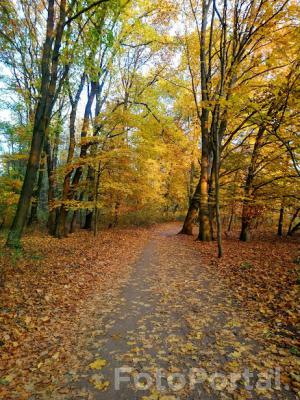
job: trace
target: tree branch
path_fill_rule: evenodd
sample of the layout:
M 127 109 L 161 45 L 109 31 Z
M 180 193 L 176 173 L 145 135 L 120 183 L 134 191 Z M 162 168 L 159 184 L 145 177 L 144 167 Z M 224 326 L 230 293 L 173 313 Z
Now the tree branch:
M 72 21 L 76 19 L 81 15 L 95 7 L 100 4 L 105 3 L 103 2 L 107 2 L 110 0 L 99 0 L 97 1 L 96 1 L 90 5 L 84 8 L 71 17 L 65 21 L 65 26 L 70 24 Z

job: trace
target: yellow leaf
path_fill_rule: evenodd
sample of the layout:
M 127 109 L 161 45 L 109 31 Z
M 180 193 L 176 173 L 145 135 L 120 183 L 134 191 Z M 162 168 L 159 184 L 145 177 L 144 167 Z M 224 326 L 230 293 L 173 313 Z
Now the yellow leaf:
M 97 389 L 102 391 L 107 390 L 108 386 L 109 388 L 110 383 L 109 381 L 105 381 L 103 382 L 98 382 L 94 384 L 94 387 Z
M 28 325 L 29 325 L 32 319 L 30 316 L 26 316 L 25 315 L 24 320 L 27 326 Z
M 94 374 L 89 378 L 89 382 L 98 390 L 100 390 L 102 391 L 107 389 L 110 383 L 109 381 L 103 381 L 102 379 L 104 378 L 103 375 L 99 374 L 101 375 Z
M 98 359 L 93 362 L 94 363 L 89 364 L 89 367 L 92 369 L 100 370 L 101 369 L 107 364 L 107 361 L 103 359 Z

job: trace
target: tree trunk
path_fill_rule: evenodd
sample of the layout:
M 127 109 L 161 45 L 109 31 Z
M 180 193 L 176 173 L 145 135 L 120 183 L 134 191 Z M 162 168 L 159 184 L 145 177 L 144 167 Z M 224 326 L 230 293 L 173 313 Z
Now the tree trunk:
M 289 235 L 290 236 L 291 236 L 298 230 L 300 230 L 300 222 L 299 222 L 290 230 Z
M 210 235 L 212 242 L 214 239 L 214 213 L 215 209 L 214 207 L 215 201 L 214 196 L 215 196 L 213 188 L 214 166 L 213 165 L 213 167 L 210 174 L 209 185 L 208 193 L 209 199 L 209 217 L 210 231 Z
M 86 181 L 87 181 L 87 189 L 89 193 L 88 197 L 88 201 L 94 204 L 95 192 L 95 169 L 94 167 L 89 165 L 88 170 Z M 92 225 L 94 210 L 89 210 L 89 209 L 86 211 L 85 222 L 83 226 L 83 229 L 88 229 L 88 230 L 92 229 Z
M 119 220 L 119 213 L 120 203 L 118 201 L 115 203 L 114 214 L 114 220 L 113 225 L 115 228 L 118 224 Z
M 36 188 L 33 193 L 33 200 L 32 200 L 30 216 L 28 222 L 28 226 L 29 226 L 37 222 L 38 222 L 37 210 L 38 210 L 40 194 L 41 192 L 43 182 L 45 163 L 45 158 L 43 154 L 41 157 L 38 179 L 38 180 Z
M 76 229 L 77 218 L 78 214 L 78 210 L 74 210 L 71 218 L 70 227 L 70 233 L 74 233 Z
M 250 241 L 250 236 L 251 214 L 251 208 L 252 196 L 253 184 L 256 172 L 256 168 L 265 129 L 262 125 L 258 130 L 251 158 L 250 164 L 248 168 L 248 173 L 246 179 L 244 190 L 244 196 L 242 212 L 242 222 L 240 235 L 239 240 L 246 242 Z
M 197 212 L 199 208 L 200 200 L 200 191 L 201 183 L 199 178 L 199 181 L 195 189 L 194 193 L 190 202 L 189 208 L 186 216 L 184 222 L 183 226 L 180 232 L 178 233 L 181 234 L 192 235 L 193 233 L 193 226 L 195 219 L 197 215 Z
M 296 219 L 297 218 L 300 211 L 300 208 L 298 208 L 294 213 L 290 221 L 288 229 L 287 236 L 291 236 L 292 234 L 293 228 L 293 224 Z
M 223 254 L 222 239 L 222 226 L 220 214 L 220 186 L 219 182 L 220 160 L 220 142 L 219 133 L 220 132 L 216 131 L 216 140 L 215 147 L 214 162 L 215 166 L 214 170 L 215 174 L 215 205 L 216 213 L 217 231 L 218 253 L 218 257 L 221 258 Z
M 93 213 L 94 215 L 93 211 L 87 211 L 85 219 L 85 223 L 84 224 L 83 229 L 91 230 L 92 229 Z
M 34 128 L 32 142 L 24 180 L 15 216 L 8 236 L 7 243 L 7 247 L 20 247 L 20 241 L 26 221 L 33 191 L 39 166 L 40 157 L 43 145 L 44 135 L 46 125 L 46 121 L 44 117 L 39 121 L 37 121 Z
M 278 231 L 277 233 L 279 237 L 282 237 L 283 235 L 283 226 L 284 212 L 284 208 L 283 204 L 282 204 L 280 209 L 278 225 Z
M 242 222 L 240 235 L 239 239 L 242 241 L 246 242 L 250 241 L 250 219 L 248 215 L 248 208 L 245 202 L 244 202 L 243 206 L 242 217 Z
M 48 229 L 50 234 L 53 235 L 55 234 L 58 212 L 58 210 L 55 206 L 56 190 L 56 173 L 58 152 L 59 136 L 60 132 L 59 125 L 59 121 L 56 129 L 55 136 L 54 140 L 53 149 L 51 149 L 51 145 L 48 137 L 45 138 L 45 149 L 47 156 L 47 161 L 48 183 L 48 207 L 49 211 L 48 224 Z
M 203 241 L 210 241 L 211 239 L 210 229 L 209 212 L 209 198 L 208 191 L 209 169 L 209 162 L 208 137 L 203 132 L 202 137 L 202 154 L 201 165 L 200 188 L 200 196 L 199 219 L 199 233 L 198 240 Z
M 231 230 L 234 217 L 234 202 L 231 208 L 231 212 L 229 222 L 227 229 L 227 232 L 230 232 Z

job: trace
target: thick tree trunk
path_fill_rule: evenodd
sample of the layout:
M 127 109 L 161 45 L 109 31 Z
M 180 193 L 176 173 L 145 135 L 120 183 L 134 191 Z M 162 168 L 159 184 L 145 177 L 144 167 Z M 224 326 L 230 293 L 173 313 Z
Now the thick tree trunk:
M 190 202 L 189 208 L 186 216 L 184 222 L 183 226 L 180 232 L 178 233 L 181 234 L 192 235 L 193 233 L 193 225 L 199 208 L 200 200 L 200 193 L 201 183 L 199 178 L 199 181 L 195 189 L 194 193 Z
M 76 230 L 77 218 L 78 214 L 78 210 L 74 210 L 72 215 L 70 224 L 70 228 L 69 232 L 71 233 L 74 233 Z
M 290 221 L 288 229 L 287 236 L 292 236 L 293 232 L 293 224 L 296 219 L 297 218 L 300 211 L 300 208 L 298 208 L 294 213 Z
M 240 240 L 246 242 L 250 241 L 250 223 L 249 218 L 247 215 L 247 208 L 244 203 L 243 208 L 242 222 L 240 236 Z
M 298 222 L 289 232 L 289 236 L 293 236 L 293 235 L 296 231 L 300 230 L 300 222 Z
M 37 222 L 38 222 L 38 217 L 37 212 L 39 204 L 40 195 L 41 193 L 44 175 L 45 162 L 45 158 L 42 154 L 40 165 L 38 179 L 37 185 L 35 190 L 34 190 L 32 203 L 31 206 L 30 216 L 28 222 L 28 226 L 32 225 Z
M 33 191 L 37 173 L 39 166 L 40 155 L 42 150 L 45 127 L 45 122 L 44 117 L 41 122 L 35 126 L 32 141 L 30 153 L 25 176 L 19 200 L 15 217 L 8 236 L 7 242 L 7 246 L 12 247 L 20 247 L 20 240 L 25 225 Z
M 87 211 L 85 219 L 85 223 L 84 224 L 83 229 L 91 230 L 93 225 L 92 226 L 93 216 L 94 212 L 92 211 Z

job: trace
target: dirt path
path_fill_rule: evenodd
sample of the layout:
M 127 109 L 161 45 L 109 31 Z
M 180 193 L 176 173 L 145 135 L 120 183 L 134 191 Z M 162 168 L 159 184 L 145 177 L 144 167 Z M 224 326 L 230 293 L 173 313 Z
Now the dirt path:
M 197 252 L 185 246 L 181 236 L 176 236 L 176 228 L 166 232 L 155 232 L 153 237 L 146 246 L 129 279 L 124 285 L 120 297 L 116 298 L 111 294 L 106 312 L 99 311 L 99 324 L 91 334 L 90 345 L 88 350 L 90 362 L 80 373 L 74 374 L 72 385 L 72 396 L 64 395 L 63 399 L 99 399 L 103 400 L 126 399 L 130 400 L 139 399 L 165 400 L 178 399 L 262 399 L 266 398 L 283 399 L 297 399 L 296 395 L 285 388 L 279 381 L 279 371 L 269 349 L 265 349 L 258 338 L 253 337 L 253 324 L 232 299 L 227 289 L 214 275 L 214 271 L 202 264 Z

